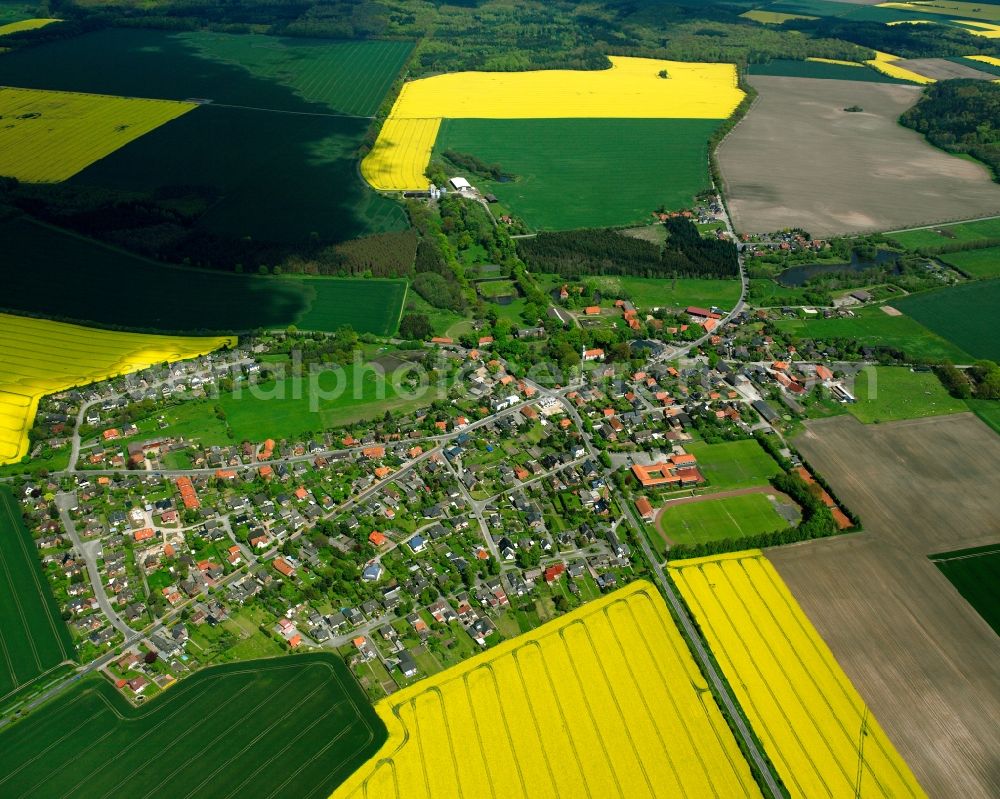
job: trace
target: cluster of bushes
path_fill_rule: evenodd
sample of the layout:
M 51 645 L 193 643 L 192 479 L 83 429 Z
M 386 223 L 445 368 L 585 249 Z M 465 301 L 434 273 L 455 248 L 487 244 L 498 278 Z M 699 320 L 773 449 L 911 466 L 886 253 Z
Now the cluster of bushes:
M 445 159 L 455 166 L 476 176 L 496 181 L 507 180 L 513 180 L 516 176 L 510 173 L 505 172 L 499 164 L 490 164 L 483 161 L 474 155 L 446 149 L 442 154 Z
M 611 229 L 542 233 L 535 237 L 517 240 L 518 252 L 533 271 L 554 272 L 571 279 L 594 275 L 617 275 L 647 277 L 681 277 L 730 278 L 738 275 L 737 249 L 732 242 L 702 237 L 697 227 L 686 218 L 679 217 L 666 220 L 668 239 L 663 247 L 647 241 L 623 235 Z
M 934 370 L 944 386 L 952 396 L 961 399 L 967 399 L 972 398 L 994 400 L 1000 399 L 1000 367 L 994 362 L 987 360 L 982 360 L 977 362 L 965 372 L 949 363 L 936 366 Z

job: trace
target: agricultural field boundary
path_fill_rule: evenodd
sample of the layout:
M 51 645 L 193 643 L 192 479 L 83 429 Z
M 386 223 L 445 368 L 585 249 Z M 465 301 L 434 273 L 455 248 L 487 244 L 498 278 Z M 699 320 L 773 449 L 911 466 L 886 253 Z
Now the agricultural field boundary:
M 863 790 L 863 795 L 889 798 L 926 796 L 919 784 L 772 566 L 758 549 L 750 551 L 670 563 L 669 571 L 754 728 L 792 796 L 841 795 Z
M 138 708 L 129 705 L 107 681 L 94 677 L 0 734 L 0 791 L 11 797 L 34 795 L 111 794 L 126 786 L 143 794 L 230 797 L 252 785 L 255 795 L 294 795 L 310 799 L 323 798 L 385 740 L 385 730 L 339 659 L 325 652 L 210 667 L 171 687 L 166 693 Z M 164 757 L 170 760 L 174 768 L 163 769 Z
M 19 509 L 9 489 L 0 485 L 0 607 L 3 611 L 4 631 L 0 639 L 0 705 L 8 705 L 73 658 L 73 649 L 68 630 L 60 616 L 50 589 L 41 576 L 34 543 L 21 520 Z
M 0 173 L 23 181 L 47 183 L 64 181 L 96 162 L 159 127 L 197 108 L 195 103 L 69 92 L 0 87 L 0 117 L 6 121 L 0 131 Z
M 375 707 L 391 732 L 383 749 L 334 793 L 333 799 L 364 796 L 403 796 L 412 799 L 427 796 L 510 796 L 623 795 L 631 797 L 674 795 L 761 796 L 755 781 L 658 591 L 642 580 L 388 697 Z M 479 731 L 494 731 L 485 739 Z
M 228 336 L 199 338 L 112 332 L 38 319 L 0 314 L 0 465 L 17 461 L 27 453 L 29 443 L 27 433 L 33 423 L 39 400 L 45 395 L 143 369 L 158 363 L 183 360 L 202 355 L 225 346 L 236 346 L 236 337 Z
M 734 64 L 700 64 L 609 55 L 613 67 L 601 71 L 551 70 L 524 72 L 472 72 L 450 73 L 405 83 L 372 149 L 361 163 L 362 176 L 374 189 L 384 191 L 424 190 L 428 185 L 422 174 L 429 163 L 440 120 L 465 118 L 488 119 L 627 118 L 726 119 L 744 98 Z

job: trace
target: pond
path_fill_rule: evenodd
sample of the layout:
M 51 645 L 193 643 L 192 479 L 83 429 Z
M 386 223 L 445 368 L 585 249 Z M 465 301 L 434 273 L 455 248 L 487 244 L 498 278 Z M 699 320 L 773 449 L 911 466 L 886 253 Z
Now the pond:
M 801 287 L 809 280 L 819 275 L 848 271 L 860 272 L 880 266 L 894 263 L 898 258 L 898 254 L 884 250 L 879 250 L 874 259 L 861 259 L 856 252 L 852 252 L 851 259 L 849 263 L 826 263 L 804 264 L 788 268 L 777 276 L 777 282 L 783 286 L 790 287 Z

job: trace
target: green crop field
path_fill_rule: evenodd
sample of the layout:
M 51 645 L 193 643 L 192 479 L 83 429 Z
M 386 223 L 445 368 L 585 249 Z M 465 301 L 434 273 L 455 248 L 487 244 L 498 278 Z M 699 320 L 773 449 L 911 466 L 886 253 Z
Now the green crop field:
M 358 176 L 354 153 L 367 128 L 368 120 L 324 115 L 302 115 L 208 105 L 195 110 L 81 171 L 69 181 L 69 185 L 90 185 L 135 192 L 167 190 L 179 184 L 208 186 L 219 193 L 219 199 L 198 221 L 208 231 L 233 237 L 285 243 L 307 242 L 316 238 L 333 243 L 371 233 L 405 229 L 407 222 L 401 205 L 368 189 Z
M 973 278 L 979 279 L 1000 277 L 1000 246 L 974 250 L 970 250 L 940 255 L 940 260 L 960 270 Z
M 780 472 L 780 467 L 755 440 L 742 440 L 738 441 L 712 444 L 697 442 L 688 443 L 685 448 L 688 452 L 696 456 L 698 468 L 709 482 L 711 489 L 729 489 L 767 485 L 770 477 Z
M 532 229 L 561 230 L 589 227 L 620 226 L 648 220 L 660 204 L 672 209 L 689 207 L 695 194 L 709 187 L 707 140 L 719 124 L 719 120 L 653 119 L 520 119 L 512 120 L 444 119 L 435 146 L 435 159 L 446 149 L 472 155 L 518 177 L 510 182 L 495 182 L 472 176 L 474 183 L 484 191 L 493 193 Z
M 2 624 L 0 631 L 0 705 L 8 705 L 45 682 L 63 663 L 73 658 L 73 646 L 46 579 L 42 573 L 34 541 L 22 521 L 17 503 L 7 486 L 0 486 L 0 617 Z
M 1000 239 L 1000 218 L 979 221 L 940 226 L 935 228 L 889 233 L 885 235 L 908 249 L 915 250 L 922 248 L 935 248 L 961 242 L 977 242 Z
M 306 290 L 310 308 L 297 318 L 296 325 L 303 330 L 334 331 L 345 324 L 360 332 L 371 332 L 380 335 L 391 335 L 396 332 L 407 289 L 407 281 L 394 279 L 332 278 L 327 277 L 309 278 L 288 277 L 287 282 L 297 282 Z
M 830 79 L 914 85 L 911 82 L 891 77 L 866 66 L 854 66 L 797 60 L 777 59 L 765 63 L 749 65 L 749 74 L 756 75 L 795 77 L 823 79 Z
M 1000 400 L 976 400 L 966 400 L 967 406 L 986 424 L 1000 435 Z
M 1000 338 L 997 334 L 996 319 L 996 310 L 1000 305 L 1000 279 L 973 282 L 938 290 L 911 295 L 893 302 L 895 307 L 932 331 L 976 358 L 984 358 L 1000 362 Z
M 1000 66 L 993 65 L 970 58 L 954 56 L 947 59 L 955 63 L 995 75 L 1000 79 Z
M 660 523 L 666 537 L 676 544 L 696 544 L 728 538 L 735 539 L 781 530 L 789 526 L 788 521 L 781 517 L 765 494 L 748 494 L 668 507 L 660 517 Z
M 358 174 L 355 154 L 382 99 L 413 49 L 410 42 L 347 42 L 240 35 L 111 29 L 11 52 L 0 63 L 0 84 L 162 99 L 201 99 L 207 103 L 186 115 L 185 125 L 161 127 L 157 136 L 133 143 L 76 175 L 71 183 L 144 193 L 196 186 L 218 197 L 198 224 L 211 233 L 270 242 L 344 241 L 366 234 L 406 228 L 408 223 L 400 205 L 369 190 Z
M 892 347 L 905 353 L 911 360 L 938 363 L 949 360 L 955 363 L 970 363 L 971 356 L 954 343 L 946 340 L 908 316 L 889 316 L 877 306 L 861 308 L 853 318 L 842 318 L 798 320 L 783 319 L 774 323 L 778 329 L 798 339 L 830 340 L 837 339 L 854 340 L 863 345 Z M 892 306 L 899 307 L 899 301 L 893 301 Z
M 89 679 L 0 735 L 0 794 L 6 797 L 77 796 L 95 797 L 113 795 L 229 797 L 236 795 L 324 799 L 384 742 L 387 732 L 340 659 L 327 653 L 230 664 L 208 668 L 183 681 L 139 709 L 131 707 L 104 678 Z
M 883 422 L 965 412 L 969 409 L 964 402 L 949 395 L 937 377 L 931 372 L 914 372 L 904 367 L 875 367 L 873 381 L 869 370 L 864 370 L 856 376 L 853 392 L 857 402 L 845 406 L 850 413 L 864 423 Z
M 195 32 L 179 32 L 118 28 L 111 28 L 7 54 L 0 67 L 0 83 L 5 85 L 163 99 L 201 98 L 222 105 L 319 114 L 335 112 L 371 117 L 412 51 L 413 42 L 367 41 L 346 41 Z
M 988 546 L 932 555 L 930 559 L 997 634 L 1000 635 L 1000 592 L 996 589 L 1000 582 L 1000 543 Z
M 710 307 L 714 305 L 727 310 L 732 308 L 739 299 L 741 286 L 739 280 L 720 280 L 689 278 L 678 278 L 668 279 L 609 276 L 593 278 L 588 276 L 585 282 L 602 292 L 605 297 L 622 295 L 642 310 L 657 307 L 685 307 L 691 305 Z
M 16 218 L 0 221 L 0 239 L 4 244 L 4 289 L 0 296 L 0 309 L 74 321 L 156 332 L 184 333 L 246 331 L 258 328 L 281 328 L 294 324 L 305 330 L 333 331 L 347 323 L 360 332 L 394 334 L 405 293 L 405 281 L 332 278 L 263 277 L 174 267 L 140 258 L 64 232 Z

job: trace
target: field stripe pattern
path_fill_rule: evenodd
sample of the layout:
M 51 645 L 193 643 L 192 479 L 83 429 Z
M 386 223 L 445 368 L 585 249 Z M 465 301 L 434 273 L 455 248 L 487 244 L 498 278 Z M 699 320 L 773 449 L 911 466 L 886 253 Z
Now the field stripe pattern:
M 0 618 L 4 619 L 0 631 L 0 703 L 4 703 L 64 662 L 73 659 L 73 649 L 68 630 L 60 617 L 49 587 L 40 571 L 34 542 L 22 522 L 16 501 L 6 486 L 0 486 Z
M 65 180 L 132 141 L 197 107 L 194 103 L 3 87 L 0 92 L 0 174 L 31 182 L 57 182 Z
M 0 314 L 0 464 L 18 460 L 28 451 L 27 433 L 33 422 L 38 403 L 42 396 L 111 377 L 137 371 L 162 362 L 182 360 L 205 354 L 226 345 L 235 346 L 236 337 L 175 337 L 106 331 L 49 321 Z
M 228 797 L 250 793 L 255 797 L 294 796 L 305 799 L 325 796 L 384 740 L 384 731 L 343 665 L 327 654 L 214 666 L 179 683 L 158 699 L 138 709 L 128 706 L 107 681 L 89 681 L 0 737 L 0 795 L 7 797 L 92 797 L 129 796 Z
M 793 797 L 923 797 L 924 792 L 771 564 L 757 550 L 671 563 L 671 574 L 766 751 Z
M 649 583 L 639 582 L 393 695 L 375 706 L 391 732 L 383 749 L 334 793 L 334 799 L 353 797 L 496 797 L 529 796 L 538 797 L 585 796 L 603 797 L 690 796 L 723 798 L 761 795 L 706 684 L 658 593 Z

